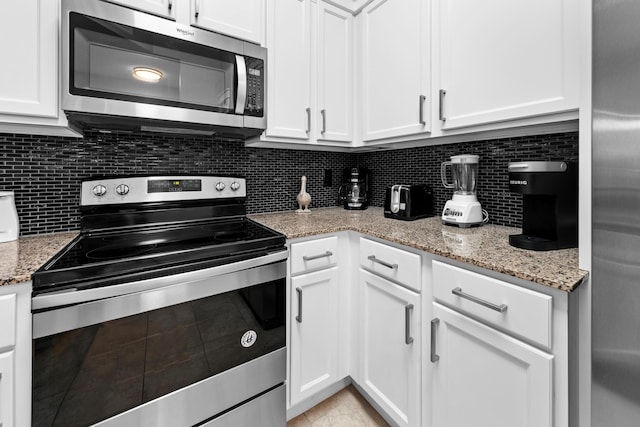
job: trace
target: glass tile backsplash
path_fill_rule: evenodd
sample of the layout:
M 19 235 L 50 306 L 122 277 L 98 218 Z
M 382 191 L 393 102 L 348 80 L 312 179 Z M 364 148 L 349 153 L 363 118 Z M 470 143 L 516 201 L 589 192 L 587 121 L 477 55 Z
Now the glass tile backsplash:
M 281 149 L 247 148 L 239 141 L 199 136 L 88 132 L 83 139 L 5 134 L 0 134 L 0 190 L 14 190 L 22 235 L 41 234 L 79 229 L 79 193 L 81 178 L 96 175 L 139 174 L 235 174 L 247 177 L 249 213 L 291 210 L 297 208 L 295 198 L 300 189 L 300 176 L 307 175 L 307 190 L 312 196 L 311 208 L 335 206 L 344 168 L 360 165 L 372 171 L 372 206 L 383 206 L 385 186 L 392 184 L 427 183 L 434 189 L 436 214 L 451 195 L 440 183 L 440 163 L 452 155 L 468 153 L 480 155 L 478 199 L 489 214 L 491 223 L 505 225 L 520 226 L 520 210 L 521 196 L 508 193 L 507 162 L 523 160 L 564 160 L 578 158 L 578 134 L 570 133 L 470 142 L 369 153 L 344 153 Z M 331 170 L 331 186 L 324 187 L 325 170 Z

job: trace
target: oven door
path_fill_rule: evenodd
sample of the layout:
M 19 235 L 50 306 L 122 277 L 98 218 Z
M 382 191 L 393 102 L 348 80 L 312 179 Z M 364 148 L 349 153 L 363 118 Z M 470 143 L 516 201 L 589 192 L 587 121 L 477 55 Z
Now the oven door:
M 96 291 L 109 292 L 108 288 L 80 291 L 72 291 L 33 297 L 33 307 L 39 307 L 33 314 L 34 343 L 32 420 L 34 426 L 84 426 L 94 424 L 106 426 L 190 426 L 195 424 L 224 425 L 260 414 L 261 425 L 280 426 L 286 424 L 284 383 L 286 374 L 285 321 L 285 298 L 286 250 L 257 259 L 237 263 L 233 272 L 228 265 L 133 283 L 129 293 L 121 284 L 117 295 L 93 299 L 97 294 L 90 293 L 64 301 L 60 296 Z M 44 304 L 40 299 L 56 295 L 59 305 Z

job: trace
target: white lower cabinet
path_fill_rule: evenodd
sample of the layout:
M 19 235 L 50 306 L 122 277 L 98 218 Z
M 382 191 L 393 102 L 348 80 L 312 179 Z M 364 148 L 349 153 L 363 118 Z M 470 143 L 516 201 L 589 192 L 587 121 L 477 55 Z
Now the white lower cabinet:
M 14 366 L 15 352 L 12 350 L 0 354 L 0 426 L 11 426 L 16 425 L 14 418 L 14 407 L 16 403 L 14 392 L 15 385 L 14 376 Z
M 576 321 L 577 312 L 570 313 L 569 293 L 448 260 L 444 262 L 429 254 L 354 233 L 337 234 L 297 240 L 291 244 L 289 307 L 290 342 L 289 418 L 296 416 L 352 382 L 391 425 L 406 427 L 568 427 L 573 424 L 570 411 L 577 404 L 575 379 L 570 375 L 569 361 L 578 359 L 569 336 L 571 323 Z
M 360 320 L 358 330 L 360 371 L 358 383 L 396 424 L 402 426 L 420 426 L 420 329 L 421 315 L 420 294 L 416 293 L 383 278 L 361 269 L 359 289 Z
M 552 425 L 552 366 L 553 356 L 535 348 L 437 303 L 433 303 L 432 332 L 434 336 L 430 358 L 433 371 L 433 427 L 543 427 Z
M 338 345 L 338 281 L 338 267 L 331 268 L 301 275 L 291 279 L 291 305 L 292 309 L 291 322 L 291 374 L 290 381 L 291 403 L 295 404 L 310 396 L 337 381 Z
M 31 282 L 25 284 L 0 286 L 0 427 L 19 427 L 31 425 L 31 362 L 32 358 L 31 323 Z

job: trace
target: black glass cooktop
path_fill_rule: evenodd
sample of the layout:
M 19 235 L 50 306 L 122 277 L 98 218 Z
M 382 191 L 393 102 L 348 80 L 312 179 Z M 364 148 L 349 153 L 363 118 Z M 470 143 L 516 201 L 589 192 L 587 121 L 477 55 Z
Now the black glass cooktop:
M 33 275 L 34 293 L 73 287 L 95 287 L 203 268 L 255 257 L 257 253 L 284 247 L 286 237 L 244 217 L 227 219 L 218 219 L 187 224 L 157 225 L 112 231 L 81 234 L 53 259 Z

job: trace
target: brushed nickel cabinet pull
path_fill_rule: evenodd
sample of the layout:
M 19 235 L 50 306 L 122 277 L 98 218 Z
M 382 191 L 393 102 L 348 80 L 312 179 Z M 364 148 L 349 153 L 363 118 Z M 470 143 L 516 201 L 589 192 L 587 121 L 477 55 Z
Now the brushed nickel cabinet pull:
M 168 11 L 171 12 L 172 8 L 173 2 L 174 1 L 170 0 L 168 2 Z
M 377 263 L 391 269 L 395 269 L 394 270 L 398 268 L 398 264 L 391 264 L 384 261 L 380 260 L 375 257 L 375 255 L 370 255 L 369 257 L 368 255 L 368 260 L 373 261 L 371 262 Z
M 506 304 L 497 305 L 466 293 L 464 293 L 460 287 L 458 287 L 452 290 L 453 294 L 493 310 L 502 313 L 506 312 L 508 307 Z
M 424 126 L 425 124 L 426 126 L 426 122 L 424 118 L 424 105 L 426 98 L 426 96 L 422 95 L 420 95 L 419 100 L 419 123 Z
M 309 107 L 307 107 L 305 111 L 306 111 L 307 117 L 307 126 L 306 133 L 309 134 L 311 129 L 311 108 Z
M 438 361 L 440 357 L 436 352 L 436 330 L 439 323 L 439 318 L 435 318 L 431 320 L 431 326 L 430 349 L 430 360 L 433 364 Z
M 296 291 L 298 298 L 298 314 L 295 319 L 298 323 L 302 323 L 302 289 L 298 287 L 297 286 Z
M 446 90 L 441 89 L 439 92 L 439 120 L 444 121 L 442 122 L 446 121 L 446 118 L 444 114 L 444 97 L 447 93 Z
M 321 132 L 323 135 L 326 131 L 326 110 L 324 109 L 323 109 L 320 111 L 322 116 L 322 127 Z
M 334 254 L 330 251 L 326 251 L 324 254 L 320 254 L 311 256 L 303 256 L 303 261 L 310 261 L 318 259 L 328 257 L 330 257 Z
M 195 18 L 197 19 L 199 16 L 199 0 L 195 0 Z
M 411 336 L 410 324 L 411 316 L 411 312 L 414 308 L 413 304 L 409 304 L 405 306 L 405 344 L 409 345 L 409 344 L 413 343 L 414 339 Z

